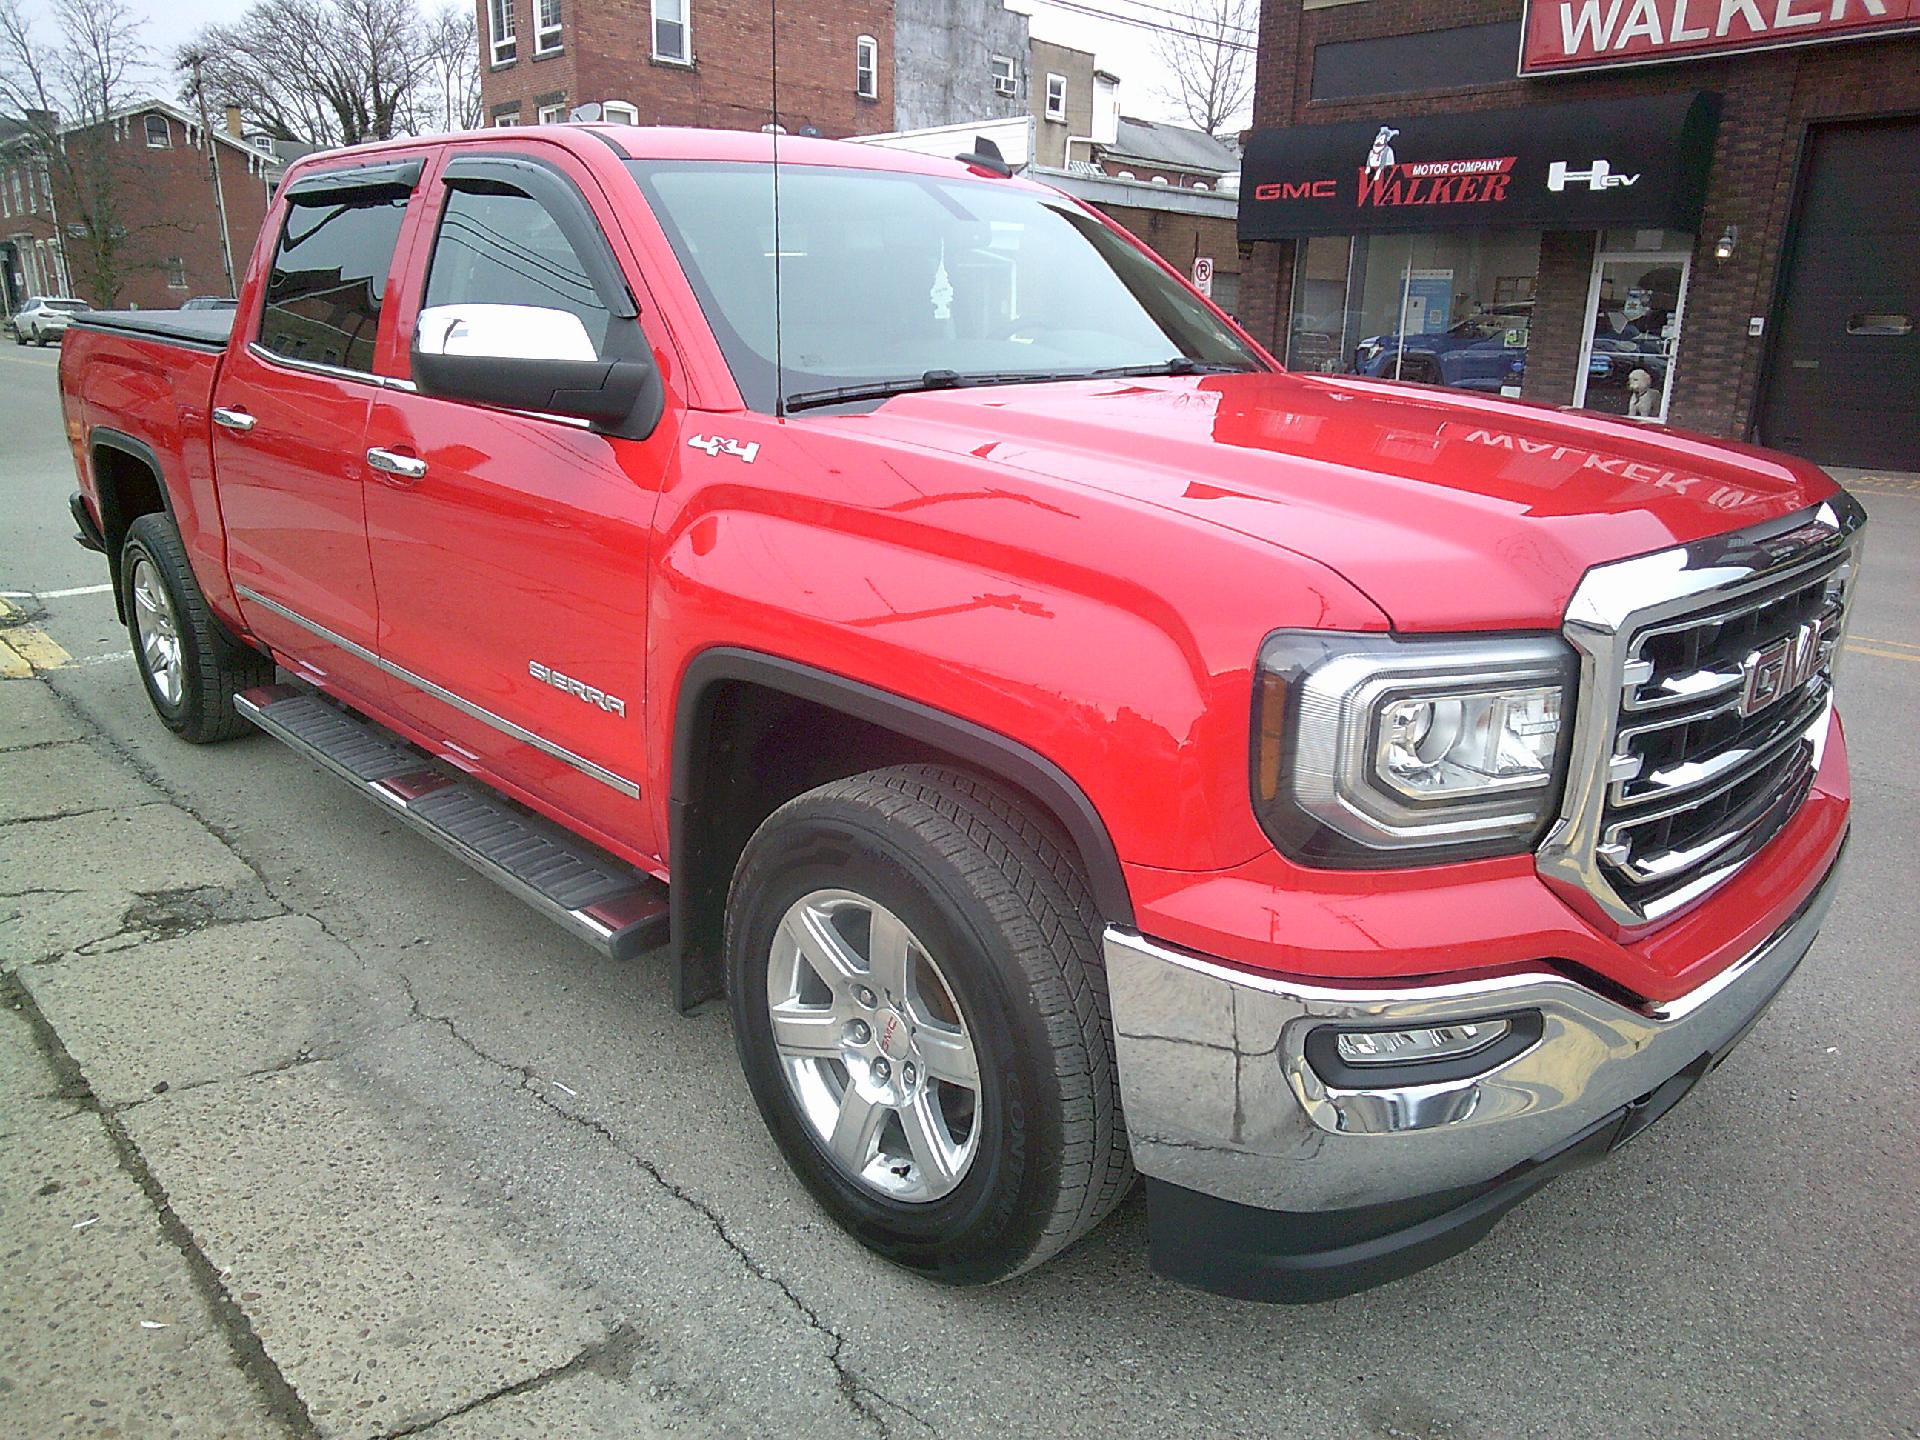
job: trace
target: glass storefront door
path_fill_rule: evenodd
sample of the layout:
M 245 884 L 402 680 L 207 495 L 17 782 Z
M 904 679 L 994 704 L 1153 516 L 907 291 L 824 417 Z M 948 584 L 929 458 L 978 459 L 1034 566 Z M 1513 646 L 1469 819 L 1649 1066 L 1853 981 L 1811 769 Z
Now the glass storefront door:
M 1659 232 L 1638 232 L 1653 244 L 1633 248 L 1634 232 L 1625 237 L 1607 232 L 1596 255 L 1587 308 L 1586 341 L 1576 382 L 1574 406 L 1650 422 L 1666 421 L 1680 345 L 1691 253 L 1681 237 Z

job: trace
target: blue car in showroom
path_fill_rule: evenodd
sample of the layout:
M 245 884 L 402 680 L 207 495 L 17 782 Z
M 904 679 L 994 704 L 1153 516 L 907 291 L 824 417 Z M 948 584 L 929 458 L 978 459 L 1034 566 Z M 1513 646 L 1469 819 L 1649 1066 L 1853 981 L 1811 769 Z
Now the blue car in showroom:
M 1524 372 L 1531 306 L 1495 307 L 1460 320 L 1442 331 L 1409 333 L 1402 337 L 1391 333 L 1365 338 L 1355 349 L 1352 372 L 1374 378 L 1397 379 L 1495 393 L 1508 386 L 1517 386 Z

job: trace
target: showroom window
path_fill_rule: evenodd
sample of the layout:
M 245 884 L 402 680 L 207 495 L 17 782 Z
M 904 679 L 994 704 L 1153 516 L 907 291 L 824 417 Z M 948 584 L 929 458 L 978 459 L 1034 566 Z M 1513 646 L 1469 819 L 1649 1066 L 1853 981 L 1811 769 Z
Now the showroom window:
M 1525 369 L 1539 259 L 1540 231 L 1518 229 L 1454 233 L 1314 237 L 1298 242 L 1287 351 L 1289 368 L 1320 373 L 1345 373 L 1442 385 L 1494 394 L 1518 395 Z

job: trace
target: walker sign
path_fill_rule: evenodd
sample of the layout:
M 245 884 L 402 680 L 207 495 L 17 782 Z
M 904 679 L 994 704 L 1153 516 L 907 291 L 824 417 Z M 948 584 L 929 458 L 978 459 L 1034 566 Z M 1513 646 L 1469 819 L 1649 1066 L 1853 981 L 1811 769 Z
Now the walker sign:
M 1920 0 L 1527 0 L 1518 74 L 1532 76 L 1669 62 L 1747 51 L 1920 31 Z
M 1614 227 L 1697 229 L 1718 117 L 1717 96 L 1681 92 L 1634 99 L 1531 106 L 1523 109 L 1430 115 L 1377 114 L 1376 119 L 1252 132 L 1243 157 L 1239 217 L 1240 240 L 1511 226 L 1582 229 Z

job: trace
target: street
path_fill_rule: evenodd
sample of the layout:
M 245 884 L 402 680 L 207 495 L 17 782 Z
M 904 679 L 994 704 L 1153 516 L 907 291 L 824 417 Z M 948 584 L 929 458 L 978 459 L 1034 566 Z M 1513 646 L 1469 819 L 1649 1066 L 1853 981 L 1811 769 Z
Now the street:
M 784 1167 L 742 1083 L 724 1010 L 676 1014 L 664 955 L 607 962 L 266 737 L 198 749 L 175 740 L 151 716 L 98 558 L 73 543 L 54 350 L 0 349 L 0 664 L 0 739 L 0 1433 L 210 1436 L 925 1435 L 1625 1436 L 1920 1435 L 1920 884 L 1920 791 L 1911 718 L 1920 704 L 1920 478 L 1849 475 L 1872 516 L 1864 583 L 1841 676 L 1857 804 L 1847 875 L 1807 965 L 1733 1058 L 1672 1116 L 1605 1165 L 1556 1181 L 1463 1255 L 1401 1283 L 1317 1308 L 1255 1307 L 1180 1289 L 1150 1274 L 1139 1195 L 1084 1243 L 1036 1273 L 984 1291 L 937 1289 L 873 1257 L 833 1227 Z

